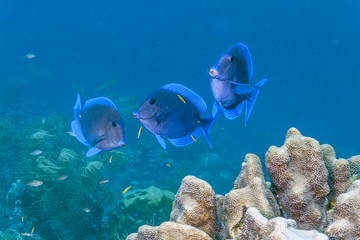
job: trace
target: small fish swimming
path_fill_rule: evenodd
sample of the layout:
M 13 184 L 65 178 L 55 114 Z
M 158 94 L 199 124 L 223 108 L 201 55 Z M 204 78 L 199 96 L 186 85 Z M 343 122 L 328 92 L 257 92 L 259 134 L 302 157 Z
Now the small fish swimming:
M 207 107 L 203 99 L 194 92 L 183 85 L 172 83 L 160 88 L 150 95 L 150 96 L 140 107 L 137 111 L 133 112 L 134 117 L 140 121 L 147 130 L 154 134 L 157 140 L 164 149 L 166 149 L 166 144 L 164 138 L 168 139 L 174 146 L 185 146 L 194 142 L 201 136 L 202 131 L 208 144 L 212 147 L 208 138 L 209 129 L 213 122 L 214 118 L 210 116 L 201 119 L 201 115 L 206 111 Z
M 109 161 L 110 165 L 112 162 L 112 160 L 113 156 L 110 156 Z
M 123 192 L 121 193 L 124 194 L 132 187 L 130 186 L 126 188 L 125 188 Z
M 42 151 L 40 150 L 34 150 L 34 151 L 29 154 L 35 156 L 42 154 Z
M 165 164 L 168 166 L 166 167 L 171 167 L 171 165 L 169 164 Z
M 36 57 L 34 54 L 30 53 L 27 54 L 23 56 L 28 59 L 32 59 Z
M 62 181 L 66 179 L 67 179 L 68 176 L 64 175 L 60 176 L 56 179 L 59 181 Z
M 245 106 L 245 127 L 256 100 L 260 89 L 267 80 L 268 79 L 263 79 L 253 86 L 249 85 L 253 74 L 253 68 L 249 49 L 243 44 L 239 43 L 232 46 L 224 53 L 222 55 L 214 66 L 210 69 L 209 73 L 211 77 L 210 85 L 215 102 L 213 106 L 212 115 L 214 119 L 223 112 L 227 119 L 234 119 L 239 116 Z
M 27 184 L 28 186 L 33 187 L 37 187 L 42 185 L 44 183 L 42 181 L 38 180 L 33 180 Z
M 83 208 L 82 210 L 87 213 L 90 213 L 92 211 L 88 208 Z
M 111 180 L 103 180 L 98 183 L 101 184 L 107 183 Z
M 110 99 L 103 97 L 94 98 L 86 101 L 83 108 L 81 104 L 80 95 L 78 95 L 76 103 L 74 107 L 74 119 L 71 124 L 72 130 L 78 140 L 83 144 L 91 147 L 86 154 L 86 158 L 97 154 L 103 151 L 107 151 L 125 145 L 124 132 L 124 124 L 118 110 L 114 104 Z
M 76 137 L 74 133 L 72 132 L 74 131 L 69 131 L 66 133 L 73 137 Z
M 105 82 L 99 85 L 97 89 L 94 91 L 96 92 L 100 91 L 114 84 L 115 84 L 115 79 L 112 79 L 112 80 Z
M 33 235 L 35 227 L 33 227 L 31 233 L 21 233 L 22 236 L 28 236 L 33 237 Z

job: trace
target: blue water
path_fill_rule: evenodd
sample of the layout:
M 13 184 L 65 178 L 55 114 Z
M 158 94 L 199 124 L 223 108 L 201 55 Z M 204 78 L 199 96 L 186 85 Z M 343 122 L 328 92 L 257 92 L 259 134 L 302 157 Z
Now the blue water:
M 208 181 L 217 193 L 224 194 L 229 191 L 241 167 L 241 163 L 246 153 L 255 153 L 264 161 L 264 154 L 271 145 L 281 146 L 288 128 L 296 126 L 304 135 L 313 137 L 321 143 L 328 143 L 334 147 L 338 157 L 347 158 L 360 153 L 360 1 L 258 1 L 229 0 L 225 1 L 202 0 L 194 1 L 112 1 L 39 1 L 0 1 L 0 115 L 11 115 L 18 131 L 50 114 L 61 116 L 70 123 L 77 94 L 80 88 L 85 94 L 84 99 L 115 93 L 119 96 L 134 97 L 139 104 L 152 92 L 167 83 L 176 82 L 187 86 L 202 96 L 207 103 L 210 115 L 213 101 L 209 86 L 209 70 L 222 52 L 232 45 L 239 42 L 246 44 L 250 50 L 254 68 L 253 84 L 264 78 L 269 78 L 260 93 L 245 129 L 243 115 L 234 120 L 217 119 L 210 132 L 210 140 L 215 147 L 212 151 L 203 144 L 197 145 L 193 144 L 185 149 L 170 147 L 167 153 L 172 162 L 174 168 L 188 168 L 187 173 L 200 177 Z M 162 188 L 161 181 L 146 170 L 152 162 L 143 158 L 131 171 L 136 174 L 135 180 L 126 175 L 120 188 L 124 188 L 133 181 L 146 182 L 138 186 L 157 185 Z M 139 123 L 129 116 L 125 121 L 128 140 L 127 149 L 142 151 L 136 139 Z M 224 162 L 221 171 L 215 166 L 198 166 L 199 157 L 208 152 L 219 154 Z M 177 171 L 154 167 L 151 171 L 157 171 L 168 179 Z M 101 84 L 113 80 L 117 82 L 110 87 L 96 91 Z M 154 139 L 148 136 L 155 151 L 163 151 Z M 22 56 L 31 52 L 37 56 L 31 60 Z M 15 175 L 7 183 L 17 180 Z M 218 181 L 220 173 L 224 178 Z M 5 139 L 1 139 L 2 144 L 6 144 Z

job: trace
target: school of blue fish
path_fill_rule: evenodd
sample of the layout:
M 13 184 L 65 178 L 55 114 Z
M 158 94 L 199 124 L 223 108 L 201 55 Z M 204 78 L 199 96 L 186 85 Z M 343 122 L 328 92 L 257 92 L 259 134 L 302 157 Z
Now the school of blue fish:
M 212 147 L 209 138 L 209 130 L 215 119 L 223 113 L 226 118 L 231 120 L 237 118 L 244 108 L 246 125 L 257 98 L 259 91 L 268 79 L 263 79 L 254 85 L 250 85 L 253 73 L 253 67 L 249 49 L 243 44 L 239 43 L 232 46 L 223 53 L 209 72 L 210 78 L 210 87 L 214 100 L 212 114 L 208 116 L 203 116 L 207 109 L 205 101 L 193 91 L 185 86 L 175 83 L 167 84 L 152 93 L 133 114 L 148 131 L 153 134 L 161 146 L 166 150 L 166 139 L 175 146 L 182 147 L 197 141 L 202 133 L 210 147 Z M 71 124 L 72 130 L 77 139 L 85 145 L 91 147 L 86 154 L 87 158 L 93 156 L 103 151 L 107 151 L 125 145 L 124 124 L 119 112 L 114 103 L 109 98 L 100 97 L 87 100 L 82 108 L 80 95 L 78 95 L 74 109 L 74 119 Z

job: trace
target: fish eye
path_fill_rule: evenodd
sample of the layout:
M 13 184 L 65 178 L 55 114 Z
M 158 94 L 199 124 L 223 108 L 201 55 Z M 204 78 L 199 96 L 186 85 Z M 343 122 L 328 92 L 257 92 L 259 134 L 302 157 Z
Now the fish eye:
M 156 100 L 154 99 L 150 99 L 149 102 L 151 105 L 155 104 Z
M 117 127 L 117 125 L 116 121 L 113 121 L 112 124 L 113 127 Z

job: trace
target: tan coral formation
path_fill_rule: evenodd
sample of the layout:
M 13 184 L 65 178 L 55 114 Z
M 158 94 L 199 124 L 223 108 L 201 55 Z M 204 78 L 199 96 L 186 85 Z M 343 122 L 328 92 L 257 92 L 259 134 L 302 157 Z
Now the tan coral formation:
M 173 204 L 172 211 L 170 216 L 170 220 L 178 223 L 190 225 L 199 229 L 205 232 L 209 235 L 213 237 L 214 236 L 216 216 L 216 206 L 215 193 L 212 188 L 207 182 L 197 178 L 193 176 L 188 176 L 183 179 L 180 187 L 175 197 Z
M 271 146 L 266 154 L 266 167 L 271 181 L 278 195 L 278 201 L 286 218 L 290 218 L 295 220 L 300 228 L 309 230 L 314 229 L 318 230 L 323 228 L 325 217 L 325 207 L 327 204 L 326 196 L 329 192 L 329 187 L 327 183 L 327 170 L 323 161 L 319 142 L 312 138 L 302 136 L 300 132 L 295 128 L 290 128 L 287 133 L 284 145 L 281 147 Z
M 351 184 L 352 182 L 349 163 L 347 160 L 341 158 L 336 160 L 336 155 L 335 151 L 332 146 L 326 144 L 322 144 L 321 147 L 322 157 L 327 168 L 328 172 L 328 184 L 330 188 L 330 191 L 327 197 L 331 202 L 335 201 L 336 197 L 345 192 Z
M 336 239 L 360 239 L 360 180 L 355 180 L 352 184 L 348 189 L 347 192 L 342 194 L 337 197 L 335 205 L 333 209 L 328 212 L 327 220 L 328 226 L 326 229 L 326 234 L 330 237 Z
M 169 222 L 164 222 L 158 227 L 141 226 L 136 234 L 132 234 L 127 237 L 126 240 L 184 240 L 211 240 L 212 238 L 207 234 L 199 229 L 196 228 L 189 225 L 168 221 Z
M 295 221 L 291 219 L 286 219 L 281 217 L 277 217 L 269 220 L 263 216 L 258 209 L 254 208 L 249 208 L 246 212 L 243 222 L 243 226 L 241 230 L 236 237 L 237 240 L 256 240 L 260 239 L 279 240 L 325 240 L 329 238 L 327 236 L 314 230 L 310 231 L 304 230 L 298 230 L 297 226 Z
M 265 181 L 260 160 L 255 154 L 247 154 L 245 158 L 243 168 L 234 184 L 235 189 L 226 194 L 225 197 L 223 206 L 224 216 L 224 225 L 226 232 L 226 236 L 234 238 L 239 230 L 241 229 L 241 222 L 245 213 L 247 208 L 255 207 L 268 219 L 280 216 L 280 212 L 279 207 L 275 199 L 270 190 L 269 190 Z

